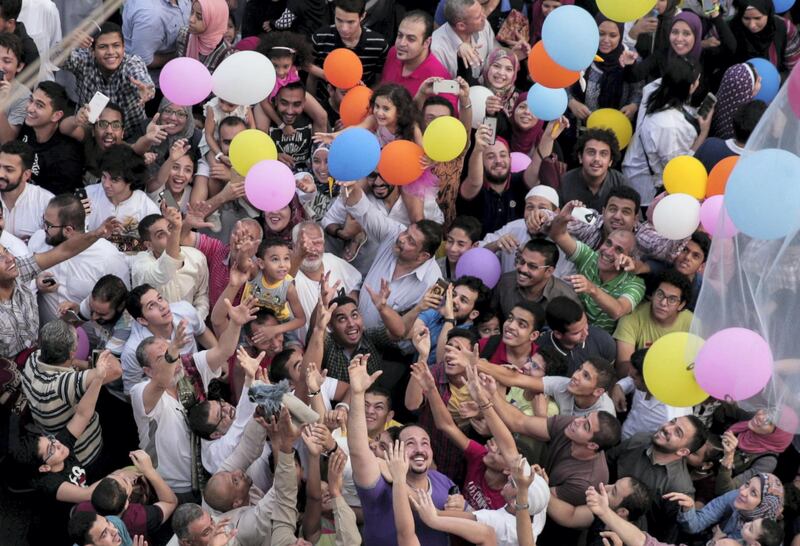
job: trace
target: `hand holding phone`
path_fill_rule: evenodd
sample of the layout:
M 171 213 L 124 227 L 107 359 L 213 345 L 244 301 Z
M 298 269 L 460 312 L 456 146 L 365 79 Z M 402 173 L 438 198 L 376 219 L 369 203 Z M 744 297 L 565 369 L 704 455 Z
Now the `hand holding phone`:
M 488 126 L 491 131 L 491 135 L 489 139 L 489 145 L 493 145 L 496 143 L 497 129 L 497 117 L 491 116 L 486 116 L 483 121 L 483 124 Z
M 441 94 L 445 93 L 452 94 L 458 94 L 460 87 L 457 81 L 453 80 L 438 80 L 433 83 L 433 90 L 434 94 Z
M 98 91 L 95 94 L 88 105 L 88 116 L 87 116 L 89 123 L 95 123 L 104 109 L 110 101 L 109 97 Z

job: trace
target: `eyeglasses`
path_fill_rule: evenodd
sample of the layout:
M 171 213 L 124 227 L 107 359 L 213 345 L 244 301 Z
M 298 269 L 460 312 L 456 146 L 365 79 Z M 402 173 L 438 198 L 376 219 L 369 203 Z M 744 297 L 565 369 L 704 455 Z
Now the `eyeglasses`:
M 677 305 L 681 300 L 680 296 L 670 295 L 669 296 L 660 289 L 657 289 L 654 294 L 655 299 L 659 301 L 666 300 L 669 305 Z
M 49 459 L 55 454 L 56 448 L 56 440 L 55 436 L 51 435 L 47 435 L 46 437 L 49 443 L 47 449 L 46 456 L 43 461 L 46 464 Z
M 180 119 L 185 119 L 189 116 L 185 111 L 181 110 L 165 109 L 161 112 L 162 117 L 168 117 L 166 116 L 176 117 Z
M 515 257 L 515 265 L 519 266 L 524 265 L 529 269 L 535 271 L 542 269 L 546 269 L 552 266 L 547 265 L 541 265 L 531 262 L 526 261 L 519 255 Z
M 56 225 L 52 224 L 45 219 L 43 217 L 43 222 L 44 228 L 46 231 L 54 228 L 61 228 L 70 227 L 70 225 L 69 224 L 63 225 Z
M 96 125 L 101 129 L 106 129 L 110 127 L 114 129 L 121 129 L 123 126 L 123 122 L 119 121 L 97 120 Z

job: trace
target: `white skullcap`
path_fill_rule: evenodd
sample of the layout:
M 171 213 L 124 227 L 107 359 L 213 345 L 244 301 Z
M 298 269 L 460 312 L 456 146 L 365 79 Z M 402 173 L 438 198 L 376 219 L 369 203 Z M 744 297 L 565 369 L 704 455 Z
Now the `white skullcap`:
M 556 208 L 560 207 L 560 202 L 558 194 L 552 187 L 543 185 L 540 184 L 531 189 L 526 195 L 526 199 L 533 197 L 541 197 L 553 204 Z

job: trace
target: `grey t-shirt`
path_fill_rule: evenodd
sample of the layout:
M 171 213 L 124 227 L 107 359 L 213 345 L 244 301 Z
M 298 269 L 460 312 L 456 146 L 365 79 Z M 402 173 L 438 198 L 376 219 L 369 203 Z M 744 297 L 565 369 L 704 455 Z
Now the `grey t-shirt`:
M 553 376 L 545 376 L 543 379 L 544 393 L 553 398 L 556 403 L 559 407 L 560 415 L 567 415 L 584 417 L 593 412 L 600 411 L 605 411 L 616 416 L 615 408 L 613 402 L 605 392 L 594 404 L 587 408 L 579 408 L 575 403 L 574 396 L 568 392 L 567 387 L 571 379 L 569 377 Z
M 26 115 L 26 111 L 31 91 L 17 81 L 11 82 L 11 99 L 5 111 L 10 126 L 19 126 L 23 125 Z

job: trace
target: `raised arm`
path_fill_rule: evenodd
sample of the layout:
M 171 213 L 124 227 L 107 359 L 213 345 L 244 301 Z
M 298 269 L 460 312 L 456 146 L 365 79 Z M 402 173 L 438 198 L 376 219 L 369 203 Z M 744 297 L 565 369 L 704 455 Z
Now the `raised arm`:
M 433 503 L 430 492 L 424 491 L 417 491 L 416 498 L 411 495 L 410 500 L 423 522 L 431 528 L 446 533 L 456 535 L 477 546 L 495 546 L 497 542 L 495 531 L 487 525 L 474 520 L 474 515 L 469 518 L 455 517 L 440 514 Z
M 136 450 L 129 454 L 131 461 L 147 480 L 156 494 L 158 501 L 154 504 L 162 510 L 162 522 L 168 521 L 178 504 L 178 500 L 175 494 L 156 470 L 149 454 L 142 450 Z
M 66 426 L 67 430 L 76 438 L 79 438 L 85 431 L 95 413 L 96 403 L 107 372 L 113 365 L 113 361 L 118 360 L 108 351 L 103 351 L 100 356 L 88 387 L 75 408 L 75 412 Z
M 58 245 L 46 252 L 34 254 L 34 258 L 40 269 L 45 270 L 50 268 L 77 255 L 88 248 L 100 239 L 110 236 L 119 223 L 117 219 L 113 217 L 109 217 L 96 229 L 89 232 L 81 233 L 67 239 L 63 243 Z
M 160 399 L 166 389 L 166 385 L 170 384 L 175 372 L 174 366 L 182 366 L 180 349 L 187 344 L 189 340 L 186 332 L 187 322 L 184 318 L 176 328 L 173 339 L 168 346 L 166 353 L 171 357 L 166 362 L 172 362 L 172 366 L 165 366 L 161 367 L 160 371 L 150 377 L 151 380 L 146 384 L 143 390 L 143 405 L 145 414 L 150 414 Z
M 335 525 L 336 529 L 336 546 L 359 546 L 362 542 L 358 529 L 355 512 L 347 504 L 342 495 L 342 488 L 343 474 L 348 458 L 344 450 L 338 449 L 330 456 L 329 460 L 327 480 L 330 496 L 332 500 Z
M 364 287 L 376 308 L 377 309 L 390 337 L 396 340 L 404 339 L 406 332 L 404 318 L 395 310 L 388 305 L 388 300 L 391 294 L 389 283 L 387 279 L 382 278 L 379 292 L 373 291 L 366 283 Z M 406 315 L 411 314 L 410 310 Z
M 381 213 L 372 204 L 365 196 L 362 187 L 362 182 L 358 182 L 345 188 L 347 212 L 361 225 L 369 237 L 378 242 L 394 236 L 404 230 L 405 226 Z
M 573 255 L 577 248 L 577 244 L 575 240 L 568 232 L 567 227 L 572 214 L 573 209 L 577 206 L 582 206 L 578 201 L 571 201 L 565 205 L 557 215 L 553 219 L 550 225 L 549 236 L 553 242 L 555 242 L 568 257 Z
M 352 462 L 354 484 L 363 488 L 373 488 L 380 477 L 380 472 L 377 460 L 369 445 L 365 411 L 365 392 L 383 372 L 379 370 L 370 375 L 367 371 L 367 363 L 369 359 L 369 354 L 365 355 L 358 354 L 352 359 L 349 368 L 351 402 L 348 418 L 348 435 L 347 440 Z
M 616 533 L 622 540 L 626 546 L 644 546 L 647 540 L 647 535 L 633 524 L 625 520 L 610 508 L 607 493 L 603 484 L 601 483 L 597 491 L 593 486 L 586 490 L 586 504 L 590 511 L 605 523 L 608 529 Z
M 495 380 L 486 374 L 479 374 L 476 366 L 469 366 L 466 370 L 468 381 L 468 388 L 472 399 L 478 403 L 487 424 L 500 452 L 507 461 L 516 461 L 519 455 L 513 436 L 508 428 L 494 409 L 493 396 L 497 391 Z
M 462 198 L 469 200 L 474 199 L 478 194 L 483 185 L 484 172 L 483 161 L 483 156 L 484 152 L 489 145 L 489 141 L 491 133 L 491 129 L 485 125 L 480 125 L 476 132 L 475 141 L 475 145 L 468 161 L 468 176 L 462 183 L 459 191 Z
M 397 534 L 398 546 L 421 546 L 415 532 L 415 524 L 409 501 L 409 491 L 406 481 L 409 464 L 406 456 L 404 442 L 398 440 L 391 444 L 384 455 L 393 481 L 392 486 L 393 513 Z
M 461 450 L 466 450 L 469 445 L 469 438 L 458 427 L 455 423 L 449 411 L 445 405 L 436 387 L 435 381 L 425 361 L 421 361 L 412 365 L 412 378 L 421 385 L 433 416 L 436 427 L 447 435 L 450 440 Z
M 207 357 L 208 364 L 211 371 L 215 372 L 221 368 L 235 352 L 237 348 L 241 333 L 242 326 L 255 318 L 255 298 L 249 298 L 235 307 L 231 303 L 229 299 L 225 299 L 224 302 L 228 310 L 229 322 L 227 327 L 220 337 L 218 344 L 214 347 L 208 350 Z

